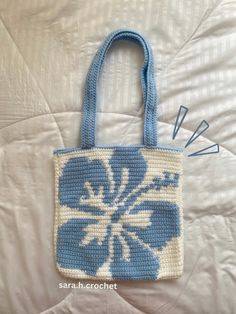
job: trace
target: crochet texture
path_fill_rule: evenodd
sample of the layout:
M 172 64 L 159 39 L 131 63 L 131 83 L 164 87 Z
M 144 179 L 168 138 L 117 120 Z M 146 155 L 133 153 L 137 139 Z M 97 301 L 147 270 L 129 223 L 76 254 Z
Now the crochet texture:
M 136 32 L 125 30 L 119 30 L 110 34 L 99 49 L 91 65 L 85 84 L 84 107 L 81 129 L 81 147 L 54 151 L 56 192 L 56 208 L 54 236 L 57 268 L 66 276 L 74 278 L 113 279 L 129 279 L 136 280 L 147 279 L 176 278 L 182 273 L 183 263 L 183 254 L 182 241 L 183 240 L 181 190 L 182 162 L 182 153 L 175 149 L 161 147 L 157 145 L 157 97 L 154 76 L 154 69 L 152 52 L 148 44 L 142 36 Z M 107 52 L 113 41 L 121 39 L 134 41 L 144 49 L 144 62 L 141 72 L 141 80 L 144 102 L 144 126 L 143 145 L 130 147 L 95 147 L 95 132 L 97 85 L 98 78 Z

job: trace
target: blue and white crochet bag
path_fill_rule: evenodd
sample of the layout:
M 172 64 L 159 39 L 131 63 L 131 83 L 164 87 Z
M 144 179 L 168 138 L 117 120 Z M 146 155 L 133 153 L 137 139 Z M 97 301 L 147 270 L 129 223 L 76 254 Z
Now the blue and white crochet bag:
M 54 151 L 56 196 L 55 235 L 54 233 L 56 262 L 58 270 L 67 277 L 111 280 L 123 279 L 134 280 L 175 278 L 181 276 L 183 265 L 183 237 L 181 189 L 182 163 L 182 154 L 180 150 L 166 147 L 160 147 L 157 143 L 157 99 L 152 52 L 146 40 L 139 34 L 133 31 L 125 30 L 118 30 L 109 35 L 97 52 L 87 75 L 84 99 L 84 109 L 81 130 L 81 146 L 77 148 L 58 150 Z M 97 94 L 97 84 L 99 76 L 106 54 L 112 43 L 117 40 L 129 40 L 141 46 L 144 51 L 144 62 L 141 72 L 141 80 L 144 102 L 144 131 L 143 144 L 134 146 L 96 146 L 95 141 L 95 125 Z

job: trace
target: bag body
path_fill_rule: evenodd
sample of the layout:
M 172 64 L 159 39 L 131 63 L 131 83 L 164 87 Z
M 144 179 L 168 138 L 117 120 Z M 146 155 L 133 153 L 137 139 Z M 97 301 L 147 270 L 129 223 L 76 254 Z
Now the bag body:
M 132 280 L 149 280 L 176 278 L 182 274 L 183 264 L 183 225 L 182 202 L 182 154 L 180 150 L 168 147 L 162 147 L 157 144 L 157 99 L 152 52 L 148 44 L 140 34 L 129 30 L 119 30 L 110 34 L 99 49 L 89 70 L 85 85 L 84 108 L 81 129 L 81 146 L 77 148 L 57 150 L 54 152 L 55 172 L 55 214 L 54 235 L 55 257 L 58 270 L 67 277 L 76 278 L 115 280 L 123 279 Z M 141 80 L 144 102 L 144 129 L 143 144 L 134 146 L 108 146 L 100 147 L 95 145 L 95 127 L 97 88 L 97 83 L 107 51 L 115 40 L 130 40 L 140 45 L 144 51 L 144 62 L 141 72 Z

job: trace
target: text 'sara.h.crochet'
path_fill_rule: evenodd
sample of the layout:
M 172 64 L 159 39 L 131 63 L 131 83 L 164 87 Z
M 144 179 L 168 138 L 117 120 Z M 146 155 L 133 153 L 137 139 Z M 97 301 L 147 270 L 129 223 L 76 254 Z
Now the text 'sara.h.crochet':
M 81 146 L 77 148 L 58 150 L 54 151 L 56 188 L 55 241 L 55 250 L 56 262 L 58 270 L 67 277 L 111 280 L 126 279 L 131 280 L 175 278 L 181 276 L 183 265 L 183 240 L 181 179 L 182 175 L 182 154 L 180 150 L 167 147 L 162 147 L 157 144 L 157 99 L 152 52 L 146 40 L 138 33 L 128 30 L 119 30 L 112 33 L 107 37 L 95 56 L 87 76 L 84 98 L 84 109 L 81 130 Z M 143 144 L 134 146 L 113 146 L 100 147 L 95 145 L 95 127 L 97 84 L 98 79 L 106 54 L 112 43 L 117 40 L 128 40 L 140 45 L 144 51 L 144 62 L 141 72 L 141 80 L 144 102 L 144 129 Z

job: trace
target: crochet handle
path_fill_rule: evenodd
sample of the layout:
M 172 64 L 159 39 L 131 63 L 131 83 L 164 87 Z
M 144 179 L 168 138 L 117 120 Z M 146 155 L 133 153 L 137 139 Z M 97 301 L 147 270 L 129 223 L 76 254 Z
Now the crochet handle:
M 111 33 L 105 40 L 97 52 L 91 65 L 86 79 L 83 109 L 83 115 L 81 129 L 81 148 L 90 148 L 95 147 L 96 106 L 97 100 L 97 84 L 100 72 L 104 63 L 105 57 L 108 50 L 114 41 L 121 40 L 127 40 L 135 43 L 141 46 L 144 51 L 144 62 L 141 71 L 141 81 L 144 103 L 144 129 L 143 144 L 148 147 L 153 147 L 157 145 L 157 94 L 154 73 L 154 68 L 152 52 L 150 46 L 142 36 L 134 31 L 126 30 L 118 30 Z

